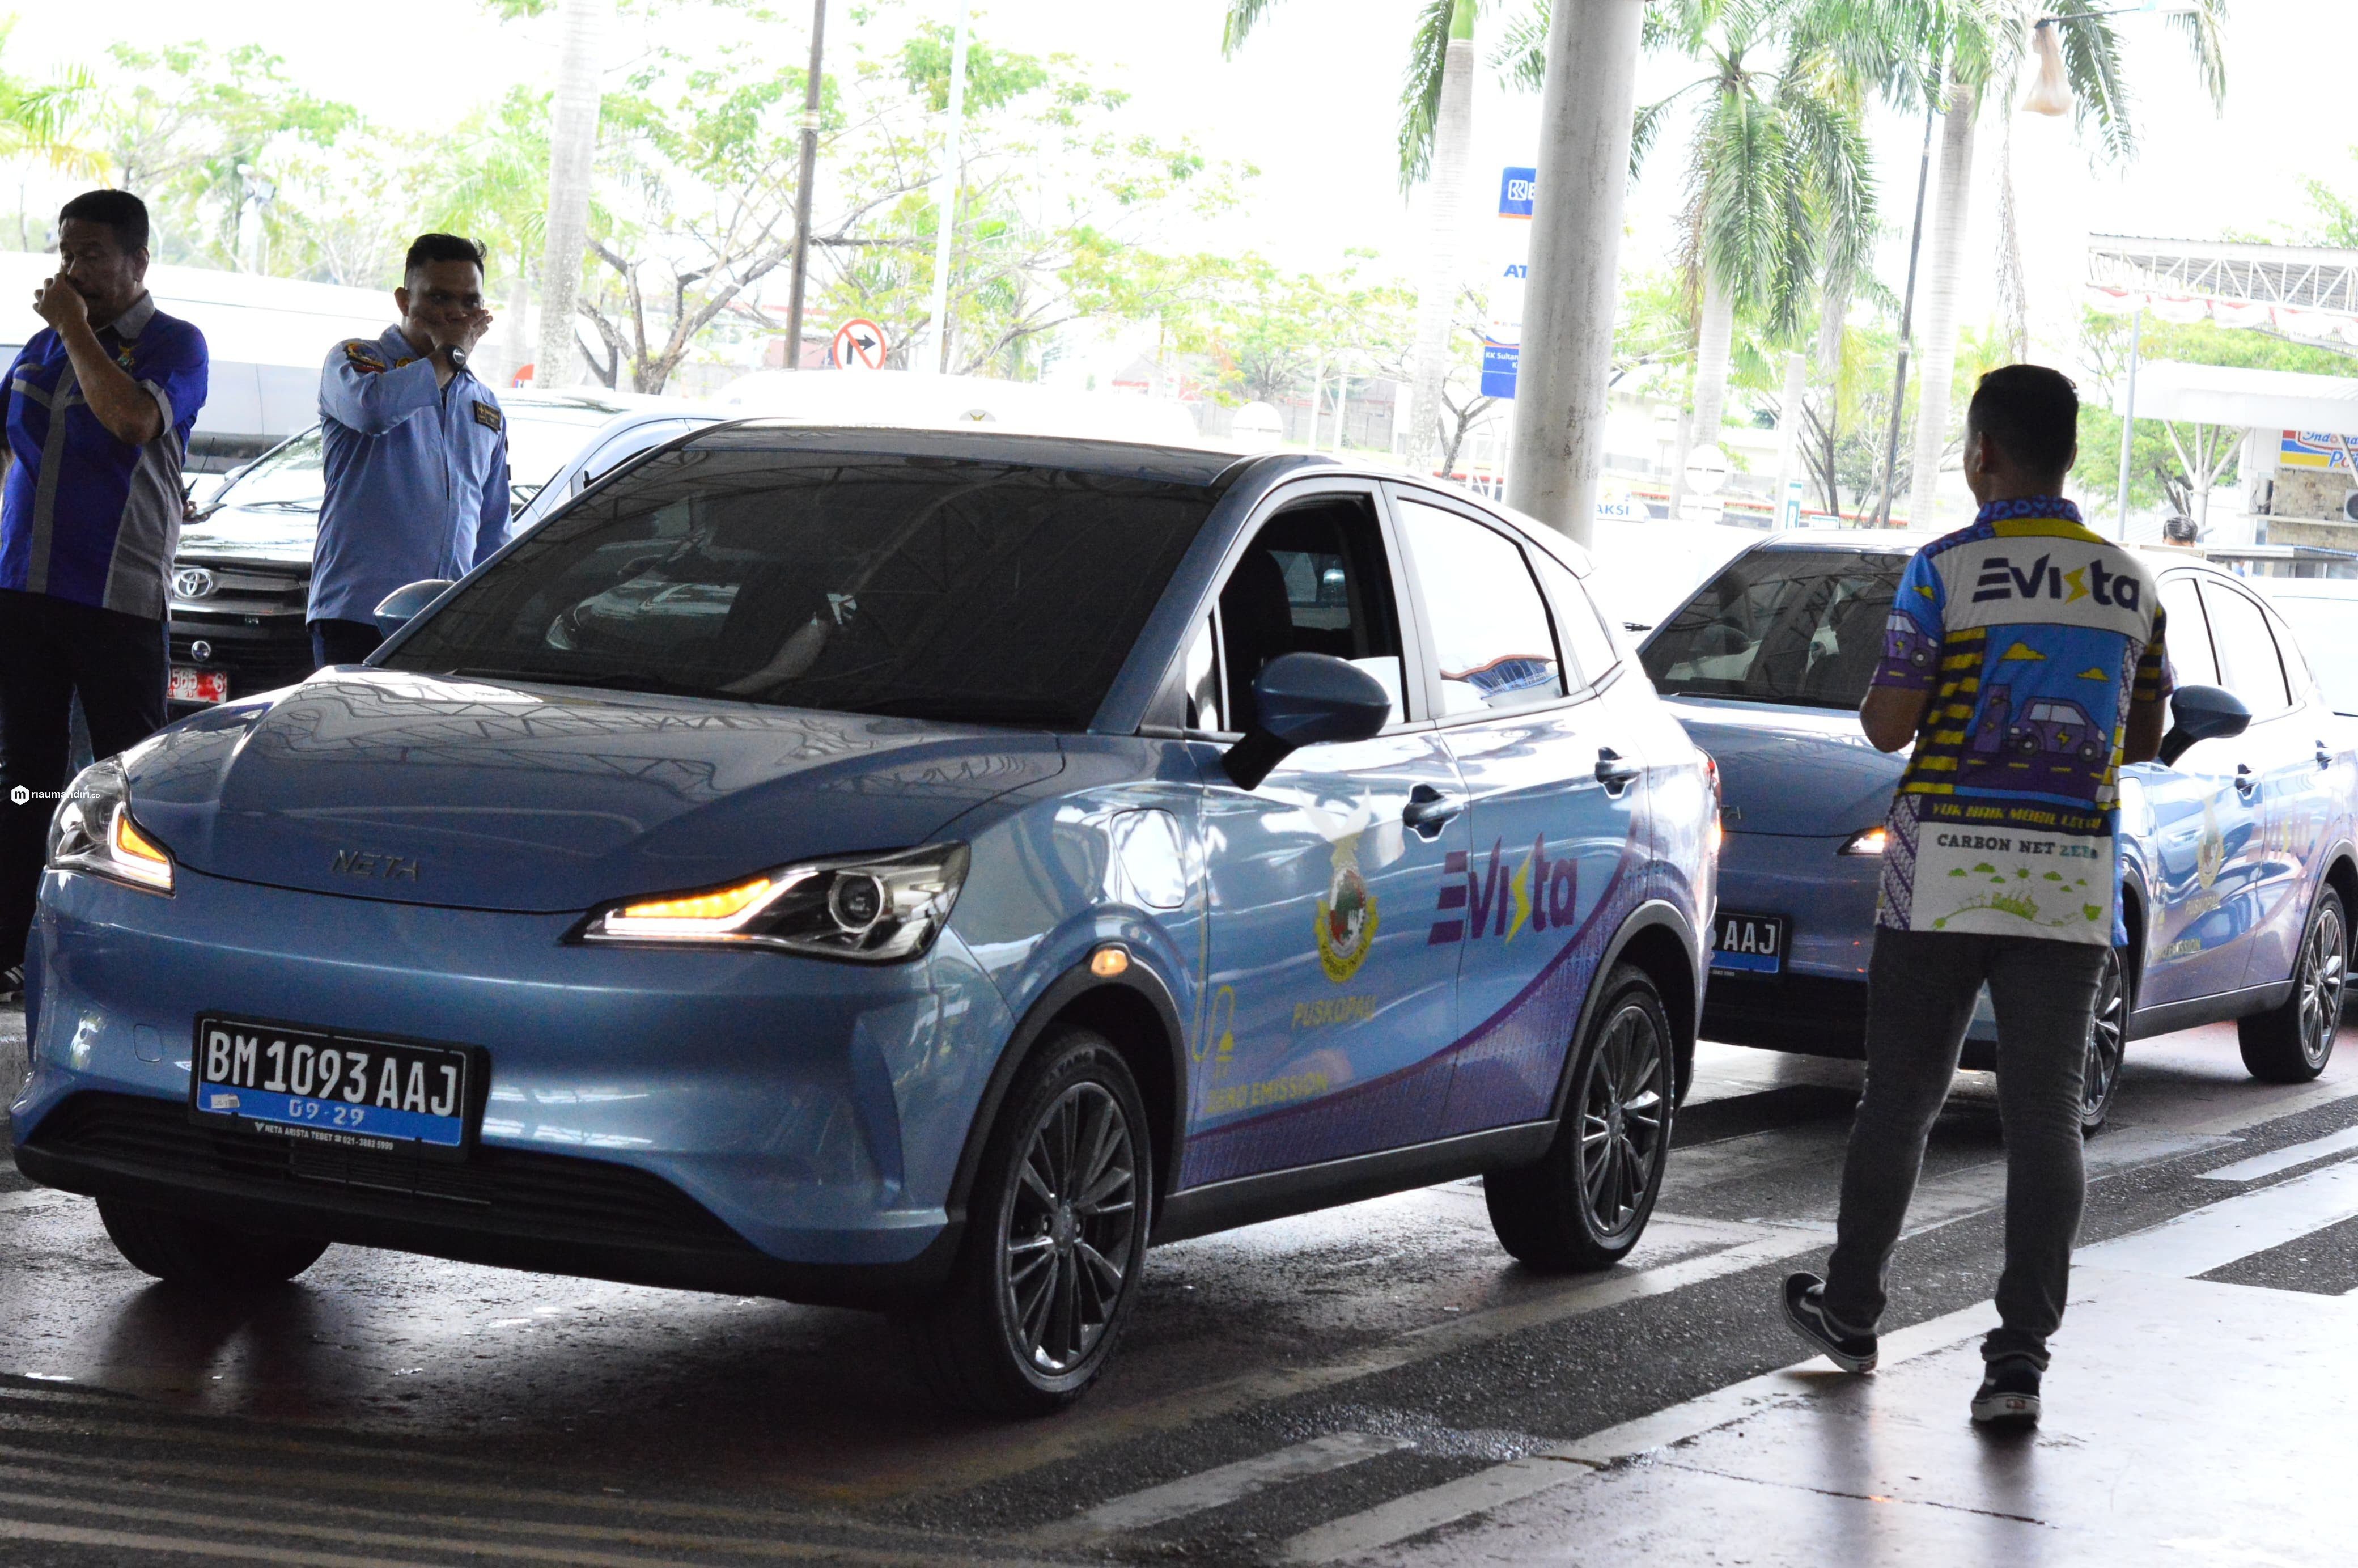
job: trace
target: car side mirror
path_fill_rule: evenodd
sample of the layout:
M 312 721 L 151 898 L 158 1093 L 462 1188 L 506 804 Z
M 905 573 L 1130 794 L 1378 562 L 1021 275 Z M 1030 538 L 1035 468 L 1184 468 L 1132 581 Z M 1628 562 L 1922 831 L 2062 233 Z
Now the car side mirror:
M 387 596 L 374 608 L 373 618 L 381 634 L 389 638 L 453 585 L 449 579 L 426 579 L 406 584 Z
M 1282 654 L 1264 666 L 1252 685 L 1258 724 L 1221 757 L 1223 770 L 1241 789 L 1254 790 L 1287 755 L 1305 745 L 1370 739 L 1390 720 L 1392 703 L 1389 693 L 1372 676 L 1338 658 L 1311 652 Z
M 2234 737 L 2244 732 L 2252 719 L 2247 706 L 2225 688 L 2195 684 L 2177 689 L 2171 699 L 2173 724 L 2161 741 L 2158 759 L 2165 764 L 2174 764 L 2186 751 L 2200 741 Z

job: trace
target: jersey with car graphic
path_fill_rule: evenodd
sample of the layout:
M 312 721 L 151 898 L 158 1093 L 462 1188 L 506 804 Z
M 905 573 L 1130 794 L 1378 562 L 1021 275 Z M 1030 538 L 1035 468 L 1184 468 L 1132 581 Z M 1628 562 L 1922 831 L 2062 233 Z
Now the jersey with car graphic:
M 2020 935 L 2091 944 L 2115 940 L 2118 773 L 2131 703 L 2166 697 L 2171 683 L 2155 578 L 2130 552 L 2088 530 L 2071 502 L 2037 498 L 1991 503 L 1971 525 L 1930 544 L 1910 561 L 1897 592 L 1873 686 L 1928 693 L 1926 713 L 1890 811 L 1877 924 L 1897 929 Z

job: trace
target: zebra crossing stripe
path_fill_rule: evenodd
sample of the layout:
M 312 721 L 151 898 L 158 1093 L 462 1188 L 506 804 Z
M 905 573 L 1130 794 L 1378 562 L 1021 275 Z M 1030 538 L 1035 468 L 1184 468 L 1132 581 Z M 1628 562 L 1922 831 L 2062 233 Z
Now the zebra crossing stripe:
M 1271 1487 L 1339 1469 L 1414 1444 L 1410 1438 L 1350 1432 L 1325 1436 L 1111 1499 L 1076 1517 L 1030 1533 L 1027 1543 L 1042 1545 L 1071 1544 L 1123 1531 L 1139 1530 L 1228 1504 Z

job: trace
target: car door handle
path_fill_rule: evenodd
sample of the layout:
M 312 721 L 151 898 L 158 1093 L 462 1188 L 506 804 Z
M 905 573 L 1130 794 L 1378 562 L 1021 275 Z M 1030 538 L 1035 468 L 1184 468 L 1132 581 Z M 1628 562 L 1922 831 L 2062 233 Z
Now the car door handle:
M 1623 759 L 1610 747 L 1600 747 L 1594 774 L 1610 794 L 1617 795 L 1628 784 L 1641 773 L 1642 768 Z
M 1437 836 L 1445 825 L 1462 811 L 1464 802 L 1448 798 L 1430 784 L 1417 784 L 1412 790 L 1401 816 L 1403 823 L 1422 838 L 1429 840 Z

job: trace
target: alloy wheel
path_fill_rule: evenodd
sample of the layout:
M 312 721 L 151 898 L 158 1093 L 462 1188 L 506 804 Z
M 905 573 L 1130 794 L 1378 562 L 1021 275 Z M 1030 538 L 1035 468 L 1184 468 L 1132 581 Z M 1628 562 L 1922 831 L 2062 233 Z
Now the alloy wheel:
M 1578 1178 L 1590 1221 L 1599 1238 L 1614 1239 L 1643 1211 L 1665 1131 L 1667 1054 L 1652 1017 L 1642 1006 L 1626 1006 L 1612 1022 L 1591 1058 L 1581 1091 Z
M 2338 911 L 2331 905 L 2320 911 L 2306 945 L 2297 983 L 2299 1001 L 2300 1044 L 2305 1056 L 2311 1065 L 2320 1065 L 2332 1049 L 2342 1014 L 2346 983 L 2346 937 Z
M 1056 1377 L 1076 1368 L 1102 1341 L 1120 1299 L 1138 1222 L 1136 1138 L 1119 1099 L 1102 1085 L 1087 1081 L 1069 1087 L 1050 1108 L 1031 1133 L 1001 1228 L 1001 1284 L 1005 1322 L 1020 1355 L 1040 1374 Z
M 2109 951 L 2102 967 L 2089 1033 L 2082 1093 L 2082 1122 L 2091 1128 L 2101 1123 L 2116 1086 L 2124 1056 L 2128 1004 L 2124 968 L 2117 950 Z

